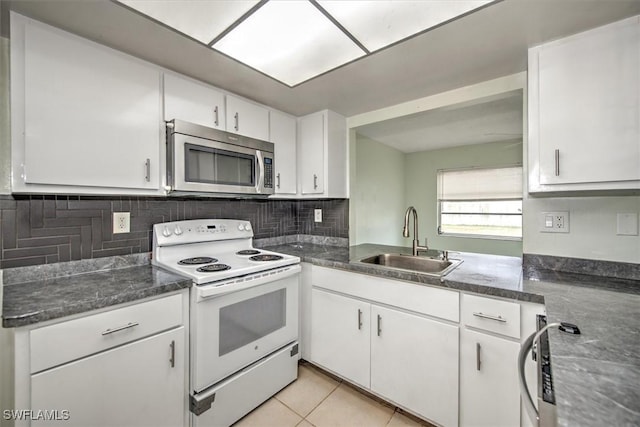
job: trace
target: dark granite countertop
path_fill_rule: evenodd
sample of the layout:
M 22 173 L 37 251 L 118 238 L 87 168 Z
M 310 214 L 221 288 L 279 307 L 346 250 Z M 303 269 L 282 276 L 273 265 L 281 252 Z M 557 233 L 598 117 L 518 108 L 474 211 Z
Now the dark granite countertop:
M 410 248 L 365 244 L 349 248 L 305 244 L 274 245 L 266 249 L 292 254 L 312 264 L 488 295 L 545 304 L 549 323 L 563 321 L 577 324 L 581 328 L 582 335 L 569 335 L 554 329 L 550 331 L 551 358 L 556 395 L 559 426 L 640 426 L 640 282 L 628 280 L 543 270 L 530 270 L 523 278 L 520 258 L 464 253 L 450 252 L 450 258 L 462 259 L 463 263 L 440 280 L 423 274 L 392 270 L 356 262 L 365 257 L 380 253 L 410 253 Z
M 6 284 L 8 270 L 4 271 L 2 325 L 6 328 L 23 326 L 136 300 L 190 287 L 192 282 L 184 277 L 150 265 L 147 258 L 147 265 L 128 265 L 118 268 L 75 274 L 49 274 L 41 269 L 41 279 L 34 281 L 30 274 L 22 275 L 30 281 Z

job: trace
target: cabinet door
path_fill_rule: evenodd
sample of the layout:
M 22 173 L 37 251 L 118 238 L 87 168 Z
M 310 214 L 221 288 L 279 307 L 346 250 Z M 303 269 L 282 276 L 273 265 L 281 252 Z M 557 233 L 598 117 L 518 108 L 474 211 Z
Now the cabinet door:
M 231 95 L 226 95 L 226 129 L 227 131 L 262 140 L 269 141 L 269 111 L 265 108 L 260 106 L 235 97 Z
M 534 105 L 530 113 L 538 116 L 537 129 L 539 137 L 539 179 L 541 184 L 558 184 L 640 180 L 640 25 L 637 17 L 542 46 L 537 51 L 537 69 L 533 70 L 532 78 L 538 78 L 538 105 Z
M 310 350 L 311 361 L 366 388 L 369 388 L 370 358 L 369 346 L 370 342 L 369 316 L 370 310 L 370 304 L 354 299 L 312 288 L 312 322 Z
M 105 47 L 49 27 L 30 22 L 24 25 L 24 75 L 16 78 L 15 89 L 24 93 L 24 122 L 15 129 L 24 126 L 24 135 L 15 134 L 15 138 L 24 138 L 24 183 L 36 184 L 157 190 L 160 186 L 160 153 L 161 123 L 160 72 L 149 65 Z M 15 93 L 14 101 L 22 96 Z M 15 58 L 21 57 L 17 51 Z
M 429 420 L 444 426 L 458 426 L 458 327 L 394 310 L 372 305 L 371 314 L 372 335 L 371 340 L 371 389 L 377 393 Z
M 33 410 L 68 410 L 70 418 L 66 421 L 34 421 L 32 425 L 99 426 L 177 426 L 184 425 L 185 380 L 184 327 L 176 329 L 82 359 L 31 376 L 31 406 Z
M 465 329 L 461 332 L 460 379 L 461 418 L 460 426 L 487 427 L 512 427 L 520 425 L 520 399 L 517 369 L 517 360 L 520 344 L 512 341 Z
M 324 193 L 324 167 L 326 159 L 324 155 L 325 137 L 325 122 L 326 118 L 324 113 L 316 113 L 311 115 L 300 118 L 298 123 L 299 127 L 299 132 L 300 170 L 299 177 L 302 194 L 320 194 Z
M 224 130 L 225 126 L 224 97 L 223 93 L 216 90 L 208 86 L 177 76 L 170 74 L 164 74 L 164 116 L 165 120 L 178 119 L 213 128 Z
M 275 174 L 276 186 L 275 190 L 276 194 L 296 194 L 297 189 L 296 166 L 296 119 L 275 111 L 270 111 L 270 141 L 274 143 L 275 147 Z

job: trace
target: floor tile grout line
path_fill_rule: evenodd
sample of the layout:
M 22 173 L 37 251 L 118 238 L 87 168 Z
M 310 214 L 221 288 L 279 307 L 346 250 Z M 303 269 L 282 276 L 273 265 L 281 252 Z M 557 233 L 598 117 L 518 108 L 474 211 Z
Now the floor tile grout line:
M 310 415 L 332 394 L 339 388 L 342 383 L 343 382 L 339 382 L 337 386 L 333 388 L 333 390 L 324 397 L 304 418 L 308 422 L 313 425 L 307 418 Z

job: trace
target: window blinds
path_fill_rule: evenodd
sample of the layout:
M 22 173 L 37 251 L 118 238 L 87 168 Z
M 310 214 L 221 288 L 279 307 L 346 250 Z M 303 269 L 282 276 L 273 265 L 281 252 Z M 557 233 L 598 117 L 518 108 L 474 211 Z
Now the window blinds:
M 448 170 L 438 170 L 438 199 L 442 201 L 469 200 L 495 200 L 522 199 L 522 166 L 486 169 Z

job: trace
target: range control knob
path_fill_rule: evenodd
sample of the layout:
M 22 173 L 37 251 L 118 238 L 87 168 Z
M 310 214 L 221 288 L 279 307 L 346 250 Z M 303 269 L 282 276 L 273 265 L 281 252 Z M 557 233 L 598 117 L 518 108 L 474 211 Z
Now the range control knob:
M 167 237 L 171 236 L 172 233 L 170 229 L 168 229 L 170 228 L 165 226 L 163 232 L 162 231 L 163 236 Z
M 174 234 L 177 235 L 177 236 L 182 234 L 183 233 L 182 229 L 178 226 L 176 225 L 175 229 L 174 230 Z
M 248 222 L 245 226 L 245 230 L 247 231 L 251 231 L 251 224 L 249 223 Z
M 245 225 L 242 223 L 241 222 L 238 226 L 238 230 L 240 231 L 244 231 L 245 229 Z

